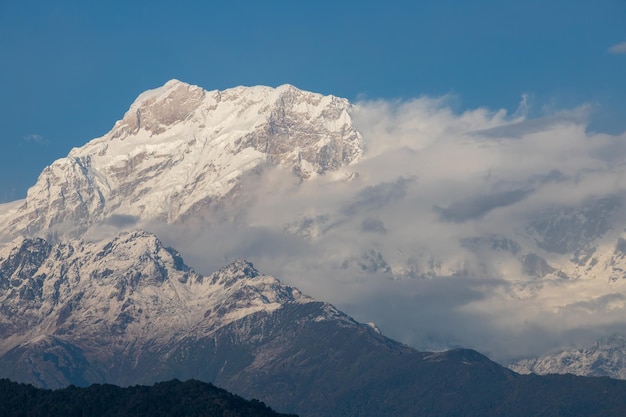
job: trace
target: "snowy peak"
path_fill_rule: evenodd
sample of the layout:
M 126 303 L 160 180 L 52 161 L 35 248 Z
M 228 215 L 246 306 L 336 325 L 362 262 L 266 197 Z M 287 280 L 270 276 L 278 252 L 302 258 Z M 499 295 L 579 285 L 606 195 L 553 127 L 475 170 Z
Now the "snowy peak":
M 352 124 L 348 111 L 350 106 L 347 100 L 302 91 L 290 85 L 284 85 L 271 92 L 268 116 L 251 132 L 236 142 L 240 150 L 250 147 L 267 155 L 267 162 L 290 167 L 303 179 L 333 171 L 360 159 L 362 152 L 360 136 Z
M 576 375 L 593 376 L 607 376 L 618 379 L 626 379 L 626 359 L 623 354 L 626 349 L 626 338 L 618 335 L 612 335 L 600 339 L 592 345 L 584 348 L 572 348 L 537 358 L 521 360 L 508 366 L 515 371 L 524 374 L 530 373 L 545 374 L 563 374 L 568 373 Z
M 14 247 L 4 247 L 0 255 L 0 354 L 28 341 L 43 337 L 59 337 L 68 340 L 99 340 L 108 336 L 123 345 L 133 346 L 137 341 L 158 340 L 162 343 L 190 336 L 204 337 L 235 321 L 260 312 L 270 314 L 287 304 L 304 304 L 314 301 L 295 288 L 283 284 L 276 278 L 261 274 L 250 262 L 238 260 L 205 278 L 184 264 L 180 254 L 173 249 L 165 247 L 157 237 L 140 229 L 120 234 L 112 240 L 99 243 L 73 241 L 52 245 L 41 239 L 17 239 Z
M 122 233 L 109 242 L 99 247 L 99 250 L 93 252 L 90 262 L 97 267 L 91 272 L 91 276 L 105 277 L 114 272 L 120 275 L 130 288 L 134 288 L 140 285 L 160 285 L 166 281 L 173 279 L 185 284 L 190 277 L 197 281 L 201 278 L 191 269 L 185 265 L 183 260 L 179 253 L 173 249 L 164 247 L 160 240 L 152 234 L 141 230 L 135 230 L 131 232 Z M 111 270 L 114 265 L 116 271 Z
M 287 303 L 303 303 L 314 302 L 312 298 L 304 295 L 296 288 L 282 284 L 278 279 L 261 274 L 251 263 L 243 259 L 239 259 L 207 277 L 206 281 L 212 286 L 222 289 L 225 295 L 219 302 L 219 309 L 234 312 L 229 315 L 236 318 L 243 312 L 260 311 L 274 311 L 281 306 Z
M 234 262 L 224 267 L 210 276 L 211 283 L 227 286 L 231 285 L 236 282 L 241 280 L 252 279 L 260 275 L 259 271 L 249 262 L 243 259 L 239 259 Z
M 19 208 L 0 214 L 0 226 L 5 233 L 4 240 L 20 235 L 41 236 L 55 241 L 63 237 L 82 237 L 93 225 L 137 227 L 152 221 L 174 223 L 211 210 L 237 195 L 243 178 L 259 176 L 266 170 L 277 166 L 284 169 L 284 174 L 304 180 L 338 170 L 360 159 L 362 155 L 362 140 L 350 117 L 350 104 L 347 100 L 303 91 L 289 85 L 277 87 L 238 87 L 222 91 L 206 91 L 199 87 L 173 80 L 161 87 L 141 94 L 109 133 L 71 151 L 68 156 L 45 168 Z
M 142 93 L 131 106 L 122 120 L 118 121 L 107 138 L 123 140 L 132 135 L 135 144 L 141 144 L 147 134 L 150 138 L 164 133 L 177 124 L 188 122 L 200 129 L 213 128 L 215 133 L 237 129 L 247 140 L 237 140 L 237 151 L 252 147 L 275 158 L 287 152 L 305 150 L 315 143 L 337 146 L 333 137 L 323 137 L 336 130 L 347 129 L 353 154 L 342 155 L 333 165 L 317 167 L 317 174 L 339 167 L 361 157 L 361 138 L 352 125 L 348 112 L 350 105 L 347 100 L 303 91 L 287 84 L 274 88 L 261 86 L 251 87 L 238 87 L 222 91 L 206 91 L 199 87 L 176 80 L 170 80 L 162 87 Z M 258 130 L 277 138 L 273 141 L 261 140 L 254 134 Z M 313 164 L 312 155 L 299 155 Z
M 165 132 L 171 125 L 185 121 L 202 103 L 206 92 L 199 87 L 190 85 L 177 80 L 170 80 L 162 87 L 142 93 L 134 102 L 122 120 L 117 122 L 111 134 L 112 139 L 120 138 L 122 140 L 131 135 L 135 135 L 140 130 L 145 130 L 155 135 Z

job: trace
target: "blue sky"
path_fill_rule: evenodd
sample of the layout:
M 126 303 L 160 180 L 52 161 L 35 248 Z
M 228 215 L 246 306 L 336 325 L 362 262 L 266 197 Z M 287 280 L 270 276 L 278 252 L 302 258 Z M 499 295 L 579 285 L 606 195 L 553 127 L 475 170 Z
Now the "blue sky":
M 0 202 L 22 198 L 44 167 L 73 148 L 107 132 L 140 92 L 161 85 L 173 77 L 211 90 L 246 85 L 291 83 L 303 89 L 355 99 L 405 99 L 452 94 L 455 111 L 479 107 L 515 111 L 523 94 L 528 94 L 533 118 L 547 112 L 590 104 L 593 109 L 589 129 L 618 133 L 626 129 L 626 3 L 622 0 L 572 1 L 550 0 L 521 2 L 488 0 L 470 2 L 455 0 L 425 1 L 267 1 L 155 1 L 61 2 L 0 0 Z

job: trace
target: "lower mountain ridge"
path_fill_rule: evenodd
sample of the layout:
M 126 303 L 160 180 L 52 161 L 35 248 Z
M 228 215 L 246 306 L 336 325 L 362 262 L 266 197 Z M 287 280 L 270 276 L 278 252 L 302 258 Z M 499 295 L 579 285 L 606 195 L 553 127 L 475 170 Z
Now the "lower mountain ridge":
M 208 381 L 247 398 L 257 398 L 280 412 L 296 413 L 304 417 L 325 416 L 593 416 L 626 415 L 626 381 L 565 375 L 520 375 L 471 350 L 460 349 L 444 352 L 421 352 L 383 336 L 374 326 L 359 323 L 329 304 L 317 301 L 269 276 L 263 275 L 245 260 L 237 260 L 207 277 L 199 274 L 185 264 L 178 252 L 163 245 L 155 235 L 136 229 L 104 242 L 69 241 L 53 245 L 41 239 L 18 238 L 0 250 L 0 377 L 48 388 L 104 383 L 121 385 L 148 384 L 175 378 Z

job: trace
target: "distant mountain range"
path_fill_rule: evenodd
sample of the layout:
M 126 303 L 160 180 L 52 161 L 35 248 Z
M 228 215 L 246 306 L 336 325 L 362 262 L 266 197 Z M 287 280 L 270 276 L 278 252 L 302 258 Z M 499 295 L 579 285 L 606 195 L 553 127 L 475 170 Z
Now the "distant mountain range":
M 41 239 L 18 239 L 0 254 L 1 326 L 0 377 L 51 388 L 98 383 L 112 383 L 121 385 L 148 384 L 173 378 L 206 380 L 249 398 L 258 398 L 279 411 L 295 412 L 303 416 L 427 416 L 554 415 L 567 409 L 568 416 L 610 415 L 601 413 L 626 411 L 626 381 L 570 377 L 546 377 L 520 376 L 471 350 L 457 350 L 439 353 L 421 352 L 385 337 L 370 325 L 359 323 L 330 305 L 303 295 L 299 291 L 257 271 L 250 263 L 241 259 L 204 278 L 186 265 L 175 250 L 164 247 L 155 236 L 139 230 L 97 244 L 78 241 L 52 245 Z
M 45 168 L 25 199 L 0 206 L 0 376 L 45 387 L 110 383 L 124 385 L 190 378 L 210 381 L 242 395 L 258 397 L 281 411 L 313 415 L 408 415 L 433 403 L 443 393 L 456 401 L 470 401 L 486 416 L 489 402 L 501 404 L 500 412 L 532 395 L 531 380 L 560 399 L 564 385 L 590 392 L 589 397 L 599 401 L 597 388 L 621 390 L 620 382 L 563 377 L 521 377 L 469 349 L 427 354 L 382 336 L 376 325 L 361 324 L 328 303 L 317 301 L 294 288 L 256 270 L 244 257 L 266 258 L 287 282 L 305 282 L 314 289 L 318 279 L 348 276 L 376 283 L 378 289 L 400 282 L 470 282 L 477 277 L 496 284 L 476 300 L 477 311 L 506 311 L 514 305 L 562 318 L 583 321 L 600 314 L 606 329 L 593 349 L 552 346 L 546 357 L 507 357 L 518 372 L 563 372 L 624 378 L 626 349 L 620 341 L 618 312 L 625 306 L 626 248 L 624 193 L 600 193 L 567 203 L 536 204 L 516 212 L 516 204 L 531 198 L 535 190 L 578 181 L 557 169 L 512 183 L 498 182 L 496 191 L 470 196 L 452 196 L 430 205 L 427 218 L 413 217 L 413 205 L 423 204 L 412 190 L 420 180 L 418 176 L 384 176 L 387 165 L 380 166 L 353 118 L 353 105 L 344 99 L 302 91 L 294 87 L 241 87 L 215 92 L 174 80 L 140 95 L 112 130 Z M 451 239 L 428 229 L 433 222 L 464 231 Z M 410 340 L 416 345 L 456 346 L 448 340 Z M 202 263 L 203 275 L 186 265 L 181 254 Z M 443 402 L 422 415 L 445 415 Z M 161 243 L 160 231 L 181 253 Z M 429 321 L 427 316 L 408 316 L 407 321 Z M 477 391 L 481 387 L 500 394 L 499 398 Z M 418 151 L 401 148 L 398 155 L 405 157 Z M 376 309 L 385 310 L 382 300 L 377 300 Z M 424 227 L 416 234 L 413 222 Z
M 626 380 L 626 365 L 624 352 L 626 352 L 626 339 L 621 336 L 613 335 L 601 339 L 589 346 L 582 348 L 572 348 L 564 350 L 558 350 L 554 353 L 545 355 L 539 358 L 525 359 L 510 365 L 509 367 L 517 372 L 526 374 L 530 373 L 545 374 L 552 373 L 594 376 L 608 376 L 619 379 Z

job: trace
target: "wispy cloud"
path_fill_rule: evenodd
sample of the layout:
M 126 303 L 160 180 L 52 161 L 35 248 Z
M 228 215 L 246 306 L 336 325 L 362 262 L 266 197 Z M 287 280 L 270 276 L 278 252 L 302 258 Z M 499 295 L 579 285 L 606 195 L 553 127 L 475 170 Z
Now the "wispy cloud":
M 610 53 L 615 54 L 626 54 L 626 41 L 614 45 L 612 46 L 608 49 Z
M 46 145 L 44 146 L 50 145 L 50 141 L 42 135 L 36 133 L 32 133 L 32 134 L 27 135 L 22 138 L 22 141 L 28 143 L 32 143 L 40 145 Z
M 456 201 L 446 208 L 442 208 L 438 206 L 433 207 L 440 216 L 440 220 L 449 221 L 460 223 L 469 220 L 481 218 L 491 211 L 499 207 L 505 207 L 517 203 L 531 194 L 533 190 L 516 189 L 488 195 L 481 195 L 473 196 L 464 200 Z

